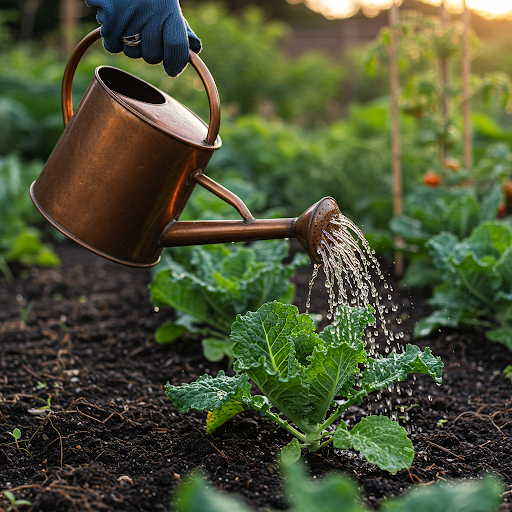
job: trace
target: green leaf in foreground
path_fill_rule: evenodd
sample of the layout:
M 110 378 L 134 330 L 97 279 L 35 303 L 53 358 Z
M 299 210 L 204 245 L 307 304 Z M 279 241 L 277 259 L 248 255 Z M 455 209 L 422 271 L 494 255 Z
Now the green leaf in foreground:
M 468 482 L 441 483 L 426 487 L 415 487 L 401 496 L 385 500 L 380 508 L 384 512 L 497 512 L 501 500 L 500 495 L 502 488 L 499 482 L 491 477 L 484 477 L 484 479 Z M 307 477 L 304 469 L 298 463 L 287 467 L 282 467 L 284 496 L 289 506 L 288 512 L 369 512 L 363 503 L 356 485 L 346 476 L 338 472 L 334 472 L 315 480 Z M 176 491 L 171 509 L 180 512 L 255 512 L 252 508 L 248 507 L 239 496 L 222 493 L 213 486 L 208 487 L 202 476 L 197 473 L 181 482 Z
M 283 447 L 281 450 L 280 458 L 282 467 L 290 466 L 299 460 L 301 455 L 301 449 L 299 445 L 299 442 L 297 438 L 293 438 L 292 441 Z
M 240 496 L 231 496 L 223 494 L 216 490 L 208 489 L 200 475 L 195 473 L 186 479 L 177 488 L 172 504 L 171 510 L 178 512 L 254 512 L 254 510 L 246 505 Z
M 479 481 L 450 484 L 442 483 L 434 486 L 415 488 L 402 497 L 389 499 L 385 501 L 382 508 L 383 512 L 491 512 L 497 509 L 501 503 L 500 494 L 502 487 L 496 479 L 488 476 Z
M 343 423 L 335 430 L 333 445 L 343 449 L 354 448 L 361 452 L 369 462 L 377 465 L 382 469 L 394 473 L 400 470 L 411 466 L 414 456 L 414 449 L 405 429 L 387 417 L 374 415 L 364 418 L 349 431 Z
M 284 450 L 284 460 L 296 460 L 303 446 L 313 452 L 332 442 L 339 448 L 356 449 L 381 468 L 393 472 L 411 465 L 415 453 L 404 429 L 386 417 L 372 416 L 365 418 L 349 432 L 343 420 L 334 435 L 329 428 L 353 403 L 358 402 L 369 393 L 405 380 L 410 373 L 424 373 L 440 384 L 443 364 L 440 359 L 433 356 L 427 347 L 424 352 L 410 344 L 402 354 L 393 353 L 385 358 L 375 359 L 367 357 L 363 337 L 365 328 L 375 322 L 372 306 L 358 307 L 339 306 L 333 323 L 318 335 L 314 330 L 314 325 L 309 315 L 299 314 L 295 306 L 272 302 L 262 306 L 257 311 L 238 316 L 232 327 L 233 351 L 235 359 L 234 369 L 239 373 L 233 377 L 226 377 L 222 371 L 216 378 L 204 376 L 194 383 L 180 386 L 166 386 L 167 395 L 183 413 L 191 409 L 208 410 L 207 431 L 212 432 L 231 417 L 245 410 L 257 410 L 279 424 L 296 438 Z M 256 384 L 263 395 L 250 396 L 249 378 Z M 329 411 L 335 404 L 335 397 L 345 398 L 335 410 Z

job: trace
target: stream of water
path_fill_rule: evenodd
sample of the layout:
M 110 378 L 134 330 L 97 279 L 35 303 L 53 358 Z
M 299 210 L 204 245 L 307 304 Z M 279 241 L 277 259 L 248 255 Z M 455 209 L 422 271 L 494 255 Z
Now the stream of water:
M 317 250 L 324 264 L 315 264 L 310 282 L 306 310 L 309 311 L 311 293 L 314 282 L 318 275 L 319 267 L 322 266 L 325 274 L 325 285 L 328 291 L 328 308 L 327 319 L 333 319 L 338 304 L 361 307 L 372 304 L 376 313 L 377 323 L 367 330 L 366 335 L 370 354 L 374 354 L 379 349 L 378 336 L 379 325 L 386 341 L 385 352 L 389 353 L 391 342 L 395 341 L 395 337 L 403 338 L 403 331 L 396 334 L 388 328 L 385 315 L 389 313 L 389 308 L 382 304 L 383 300 L 382 296 L 377 289 L 372 274 L 377 275 L 377 280 L 381 282 L 387 296 L 388 302 L 392 300 L 391 292 L 393 291 L 386 281 L 378 261 L 375 256 L 375 251 L 371 249 L 361 230 L 349 219 L 340 213 L 330 220 L 330 231 L 324 230 Z M 391 307 L 393 312 L 397 312 L 398 306 L 394 303 Z

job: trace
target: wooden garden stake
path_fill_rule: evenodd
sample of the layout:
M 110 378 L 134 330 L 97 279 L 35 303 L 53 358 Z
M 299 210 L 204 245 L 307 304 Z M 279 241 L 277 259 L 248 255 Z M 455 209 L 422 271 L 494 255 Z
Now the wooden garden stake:
M 471 108 L 470 103 L 470 89 L 469 85 L 470 79 L 470 68 L 471 64 L 470 60 L 469 35 L 469 30 L 471 21 L 470 17 L 471 13 L 467 6 L 466 1 L 463 0 L 464 11 L 463 12 L 463 45 L 462 68 L 463 90 L 463 117 L 464 131 L 463 135 L 464 145 L 464 165 L 467 169 L 471 169 L 473 163 L 472 160 L 472 145 L 470 119 L 470 112 Z
M 448 85 L 448 60 L 443 56 L 440 61 L 441 81 L 442 88 L 441 97 L 441 110 L 443 127 L 446 131 L 446 127 L 448 116 L 448 106 L 446 90 Z M 448 22 L 448 15 L 444 0 L 443 0 L 440 6 L 440 18 L 444 30 Z M 441 162 L 443 165 L 447 155 L 447 151 L 444 142 L 440 142 L 440 154 Z
M 399 78 L 397 60 L 397 49 L 396 32 L 395 28 L 398 21 L 398 6 L 394 0 L 389 11 L 390 41 L 390 79 L 391 101 L 392 144 L 392 162 L 393 184 L 393 215 L 397 216 L 402 214 L 402 186 L 399 119 L 398 96 Z M 395 251 L 394 257 L 395 265 L 395 273 L 399 278 L 403 273 L 403 254 L 399 251 Z M 395 245 L 400 248 L 401 242 L 400 237 L 395 237 Z

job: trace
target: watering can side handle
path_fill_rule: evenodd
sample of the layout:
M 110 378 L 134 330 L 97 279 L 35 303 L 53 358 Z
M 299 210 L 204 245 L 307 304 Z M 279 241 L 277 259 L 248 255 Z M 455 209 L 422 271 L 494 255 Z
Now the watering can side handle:
M 88 48 L 96 41 L 101 38 L 100 28 L 97 28 L 82 39 L 75 48 L 70 57 L 65 69 L 62 83 L 61 96 L 64 126 L 66 126 L 73 115 L 72 88 L 75 72 L 79 62 Z M 220 105 L 220 100 L 215 82 L 208 69 L 199 56 L 189 49 L 189 56 L 190 62 L 197 72 L 203 83 L 208 97 L 210 110 L 210 117 L 208 131 L 205 141 L 208 145 L 214 145 L 216 139 L 220 128 L 220 118 L 221 114 Z
M 72 93 L 72 88 L 75 72 L 79 62 L 86 51 L 94 42 L 101 38 L 100 28 L 97 28 L 82 39 L 75 48 L 69 59 L 64 72 L 62 84 L 61 96 L 64 127 L 67 125 L 73 114 Z

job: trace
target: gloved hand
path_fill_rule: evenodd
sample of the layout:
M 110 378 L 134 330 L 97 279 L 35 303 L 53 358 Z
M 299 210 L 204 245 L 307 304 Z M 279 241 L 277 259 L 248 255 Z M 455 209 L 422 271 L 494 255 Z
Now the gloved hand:
M 111 53 L 118 53 L 122 51 L 130 58 L 138 58 L 143 57 L 145 61 L 151 64 L 156 64 L 163 61 L 165 70 L 167 74 L 174 77 L 181 73 L 189 61 L 189 47 L 197 54 L 201 49 L 201 42 L 191 29 L 182 14 L 178 0 L 86 0 L 86 4 L 91 7 L 98 7 L 97 19 L 101 25 L 101 33 L 105 49 Z M 141 37 L 141 44 L 137 46 L 128 46 L 123 43 L 122 37 L 132 36 L 139 33 Z

